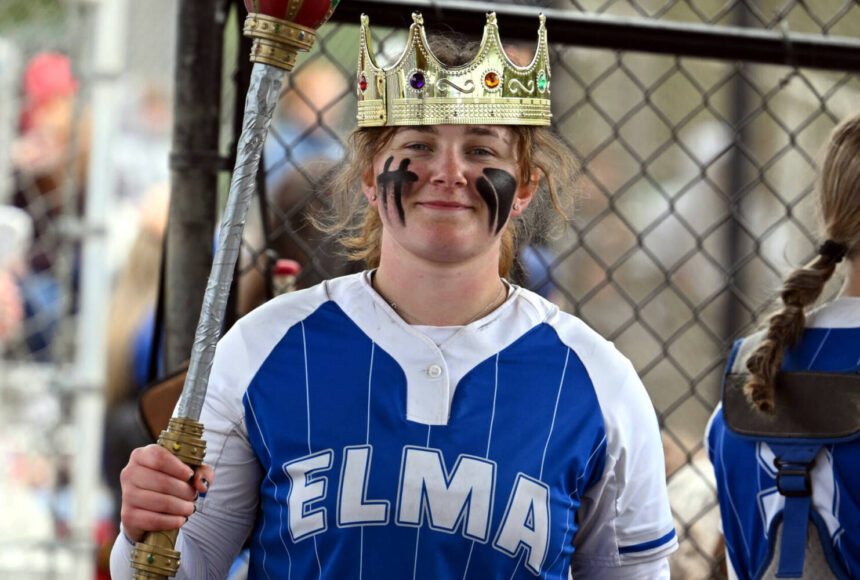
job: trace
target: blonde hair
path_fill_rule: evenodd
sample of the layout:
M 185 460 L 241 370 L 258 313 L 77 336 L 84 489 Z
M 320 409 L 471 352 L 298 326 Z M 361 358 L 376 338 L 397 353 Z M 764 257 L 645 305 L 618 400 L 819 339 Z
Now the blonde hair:
M 539 174 L 538 191 L 526 212 L 518 220 L 511 220 L 502 235 L 499 269 L 500 276 L 507 276 L 512 268 L 518 243 L 524 243 L 536 233 L 546 234 L 554 226 L 561 229 L 567 222 L 567 213 L 572 206 L 575 197 L 573 187 L 578 171 L 577 163 L 568 146 L 547 127 L 509 126 L 516 140 L 517 163 L 520 170 L 518 180 L 521 184 L 530 182 L 535 173 Z M 372 159 L 390 143 L 398 127 L 358 128 L 349 136 L 346 161 L 327 183 L 334 217 L 318 215 L 313 218 L 314 224 L 324 231 L 338 234 L 350 260 L 363 260 L 368 268 L 375 268 L 379 265 L 381 246 L 382 222 L 377 211 L 373 210 L 360 192 L 362 179 L 372 168 Z M 477 49 L 477 43 L 464 41 L 459 37 L 448 34 L 430 37 L 429 42 L 434 54 L 449 65 L 456 66 L 469 61 Z
M 751 354 L 746 363 L 751 376 L 744 389 L 750 403 L 762 412 L 772 413 L 774 408 L 774 379 L 782 364 L 785 348 L 795 345 L 801 338 L 805 325 L 805 308 L 817 300 L 825 284 L 832 276 L 839 258 L 828 252 L 821 252 L 806 265 L 793 271 L 786 277 L 780 290 L 783 307 L 769 318 L 765 339 Z M 824 160 L 820 169 L 817 186 L 818 203 L 824 232 L 828 241 L 845 246 L 847 258 L 854 258 L 860 250 L 860 114 L 841 122 L 833 131 L 825 150 Z
M 133 356 L 135 335 L 144 317 L 152 315 L 158 292 L 159 267 L 162 257 L 162 239 L 158 234 L 148 229 L 142 228 L 130 251 L 128 263 L 120 275 L 110 304 L 107 346 L 106 396 L 108 409 L 135 394 L 141 385 L 136 385 L 133 372 L 134 366 Z

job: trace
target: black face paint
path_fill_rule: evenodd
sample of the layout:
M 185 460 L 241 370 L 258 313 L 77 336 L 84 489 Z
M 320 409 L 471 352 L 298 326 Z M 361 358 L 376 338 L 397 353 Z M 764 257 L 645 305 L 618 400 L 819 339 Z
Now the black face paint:
M 489 212 L 489 229 L 497 234 L 501 230 L 509 215 L 517 189 L 517 181 L 513 176 L 504 170 L 492 168 L 483 169 L 484 177 L 479 178 L 476 182 L 476 188 L 488 206 Z
M 413 172 L 407 170 L 411 160 L 407 159 L 401 160 L 398 168 L 395 172 L 390 170 L 394 157 L 392 156 L 387 159 L 384 166 L 383 172 L 377 176 L 377 186 L 382 188 L 382 196 L 383 206 L 386 212 L 388 207 L 389 184 L 391 186 L 398 214 L 403 225 L 405 225 L 405 214 L 402 202 L 402 198 L 404 186 L 417 181 L 419 177 Z

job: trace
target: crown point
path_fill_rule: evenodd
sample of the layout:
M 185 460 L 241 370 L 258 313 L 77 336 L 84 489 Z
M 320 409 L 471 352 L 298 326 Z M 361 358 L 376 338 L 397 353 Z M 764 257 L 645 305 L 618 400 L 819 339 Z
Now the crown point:
M 495 26 L 497 25 L 497 17 L 495 12 L 488 12 L 487 15 L 487 24 Z
M 546 22 L 546 18 L 544 14 L 541 11 L 539 14 L 539 18 L 540 26 L 543 27 L 544 27 Z
M 369 17 L 366 13 L 362 13 L 360 18 L 361 24 L 365 26 L 369 25 Z
M 419 26 L 423 26 L 424 25 L 423 16 L 420 12 L 413 12 L 412 15 L 413 23 Z

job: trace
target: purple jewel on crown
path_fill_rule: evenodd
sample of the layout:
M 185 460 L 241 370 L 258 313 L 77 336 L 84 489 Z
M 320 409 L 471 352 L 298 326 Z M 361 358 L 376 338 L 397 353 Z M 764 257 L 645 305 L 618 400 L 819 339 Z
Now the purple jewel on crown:
M 423 74 L 419 72 L 412 74 L 409 81 L 410 85 L 413 89 L 419 90 L 423 88 L 425 84 L 425 78 Z

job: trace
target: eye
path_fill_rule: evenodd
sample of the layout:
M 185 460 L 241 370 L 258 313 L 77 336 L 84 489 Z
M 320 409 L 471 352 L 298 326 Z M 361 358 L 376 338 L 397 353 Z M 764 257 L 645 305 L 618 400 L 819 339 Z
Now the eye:
M 406 149 L 418 151 L 425 151 L 429 150 L 429 146 L 427 144 L 419 142 L 411 142 L 413 143 L 408 143 L 403 147 Z
M 495 155 L 491 149 L 484 147 L 474 147 L 470 150 L 470 154 L 478 156 L 491 156 Z

